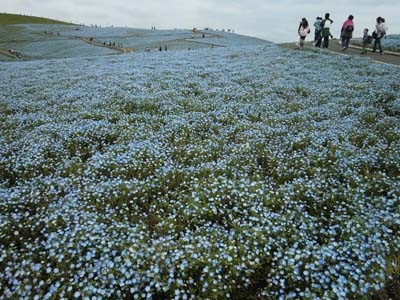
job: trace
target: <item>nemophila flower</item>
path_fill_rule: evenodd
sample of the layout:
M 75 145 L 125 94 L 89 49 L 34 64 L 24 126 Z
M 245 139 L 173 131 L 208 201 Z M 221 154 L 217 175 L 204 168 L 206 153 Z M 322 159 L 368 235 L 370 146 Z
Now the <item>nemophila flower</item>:
M 169 52 L 162 59 L 154 53 L 97 58 L 90 62 L 85 59 L 67 60 L 64 66 L 48 61 L 35 62 L 0 64 L 0 104 L 2 137 L 0 151 L 1 181 L 0 260 L 6 269 L 0 277 L 6 284 L 0 299 L 27 298 L 122 298 L 146 299 L 164 293 L 166 298 L 187 299 L 224 299 L 239 290 L 266 298 L 291 298 L 320 299 L 332 297 L 360 297 L 382 288 L 387 256 L 399 250 L 397 245 L 399 220 L 397 178 L 399 171 L 398 143 L 399 133 L 395 113 L 399 95 L 397 69 L 387 65 L 378 65 L 355 58 L 351 60 L 322 53 L 287 52 L 270 45 L 258 47 L 252 45 L 186 53 Z M 326 66 L 329 77 L 322 79 L 318 64 Z M 370 74 L 377 74 L 376 88 L 370 88 Z M 229 43 L 239 45 L 246 41 L 229 36 Z M 298 85 L 299 73 L 304 80 L 314 85 Z

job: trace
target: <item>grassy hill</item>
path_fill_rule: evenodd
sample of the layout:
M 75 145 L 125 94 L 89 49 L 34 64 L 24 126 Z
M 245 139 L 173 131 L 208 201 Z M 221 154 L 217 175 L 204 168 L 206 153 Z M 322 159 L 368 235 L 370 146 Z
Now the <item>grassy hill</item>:
M 56 20 L 38 17 L 15 14 L 1 13 L 0 14 L 0 25 L 21 24 L 29 24 L 33 23 L 44 24 L 55 24 L 74 25 L 73 23 L 64 22 Z

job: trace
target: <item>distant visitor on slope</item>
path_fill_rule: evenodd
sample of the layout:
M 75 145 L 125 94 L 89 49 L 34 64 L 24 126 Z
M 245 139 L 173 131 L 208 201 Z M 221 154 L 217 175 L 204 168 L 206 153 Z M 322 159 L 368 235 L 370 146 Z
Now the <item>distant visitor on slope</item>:
M 386 24 L 385 23 L 385 19 L 381 17 L 379 17 L 375 20 L 377 21 L 376 25 L 375 30 L 372 35 L 373 39 L 374 37 L 374 42 L 373 51 L 371 52 L 376 52 L 377 47 L 378 48 L 380 52 L 380 54 L 383 54 L 383 50 L 381 44 L 381 39 L 386 36 L 387 28 Z
M 309 24 L 306 18 L 302 18 L 302 19 L 299 25 L 298 32 L 298 33 L 300 37 L 300 43 L 299 41 L 300 47 L 302 47 L 304 46 L 304 42 L 306 38 L 306 37 L 310 32 Z
M 354 20 L 353 22 L 354 16 L 352 15 L 350 15 L 347 20 L 343 23 L 341 30 L 342 47 L 342 51 L 344 51 L 348 49 L 350 42 L 350 38 L 351 40 L 354 29 Z
M 314 25 L 315 30 L 314 39 L 314 46 L 316 47 L 320 47 L 321 45 L 321 32 L 322 28 L 321 27 L 322 17 L 317 17 L 316 20 L 313 25 Z
M 369 34 L 369 29 L 367 28 L 365 28 L 364 31 L 362 43 L 362 49 L 361 54 L 363 54 L 367 53 L 367 46 L 371 44 L 372 40 L 372 36 L 370 35 Z
M 323 39 L 322 48 L 328 48 L 329 46 L 329 38 L 333 38 L 333 37 L 330 31 L 330 27 L 333 22 L 334 21 L 330 19 L 330 14 L 328 13 L 326 13 L 324 18 L 321 23 L 321 27 L 322 29 L 321 34 Z

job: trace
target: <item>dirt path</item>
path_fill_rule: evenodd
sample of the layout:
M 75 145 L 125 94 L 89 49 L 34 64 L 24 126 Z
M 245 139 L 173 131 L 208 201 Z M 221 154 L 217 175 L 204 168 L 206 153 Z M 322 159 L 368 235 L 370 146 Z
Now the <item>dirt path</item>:
M 201 44 L 213 47 L 228 47 L 225 45 L 207 42 L 202 42 L 201 40 L 203 39 L 202 35 L 204 34 L 206 38 L 218 38 L 222 36 L 219 36 L 219 35 L 207 32 L 201 31 L 197 31 L 193 33 L 198 35 L 197 36 L 189 38 L 185 38 L 175 40 L 177 41 L 183 41 L 193 43 Z
M 101 47 L 105 47 L 124 53 L 134 52 L 136 50 L 133 48 L 121 47 L 104 45 L 103 43 L 95 40 L 90 40 L 90 38 L 86 37 L 83 38 L 81 37 L 76 36 L 76 38 L 79 38 L 86 42 L 86 43 Z M 187 42 L 201 44 L 212 47 L 227 47 L 227 46 L 219 44 L 207 42 L 201 42 L 203 36 L 199 36 L 197 37 L 187 38 L 183 38 L 174 40 L 166 41 L 164 42 L 172 42 L 170 41 L 183 42 L 181 41 Z M 204 34 L 209 37 L 220 37 L 216 34 L 200 31 L 196 31 L 195 34 L 200 34 L 200 35 Z
M 100 47 L 103 47 L 111 49 L 118 51 L 122 53 L 127 53 L 134 52 L 135 50 L 134 48 L 122 47 L 114 46 L 104 45 L 104 43 L 99 41 L 94 40 L 90 40 L 90 38 L 84 37 L 76 37 L 78 38 L 89 44 Z
M 357 56 L 362 57 L 369 58 L 377 62 L 391 64 L 395 65 L 400 66 L 400 53 L 385 52 L 381 55 L 380 53 L 374 53 L 369 50 L 366 54 L 361 54 L 361 48 L 357 46 L 351 45 L 350 48 L 343 52 L 340 43 L 339 45 L 340 40 L 331 40 L 328 49 L 325 49 L 325 51 L 329 51 L 343 55 Z M 282 47 L 297 50 L 302 50 L 296 43 L 287 43 L 285 44 L 281 44 Z M 316 49 L 310 41 L 305 44 L 305 49 Z
M 219 44 L 211 43 L 207 42 L 203 42 L 194 40 L 195 39 L 202 39 L 200 38 L 187 38 L 183 39 L 179 39 L 175 41 L 183 41 L 193 43 L 202 44 L 207 46 L 218 47 L 227 47 L 227 46 Z
M 379 52 L 374 53 L 370 51 L 369 51 L 365 54 L 361 54 L 361 48 L 356 46 L 350 46 L 350 48 L 345 51 L 342 51 L 342 47 L 341 46 L 337 40 L 333 40 L 331 44 L 330 43 L 329 48 L 328 50 L 347 55 L 352 55 L 364 57 L 368 57 L 374 60 L 379 62 L 397 65 L 400 65 L 400 54 L 396 54 L 396 53 L 391 54 L 391 52 L 387 52 L 383 54 L 377 53 Z
M 16 56 L 12 54 L 7 50 L 5 49 L 1 49 L 0 47 L 0 54 L 2 54 L 15 59 L 16 60 L 27 60 L 27 58 L 23 56 L 19 58 Z
M 385 52 L 382 54 L 378 53 L 374 53 L 369 50 L 366 54 L 361 54 L 361 48 L 357 46 L 351 45 L 350 44 L 350 48 L 345 51 L 342 51 L 342 47 L 339 40 L 334 39 L 329 42 L 329 48 L 325 50 L 329 51 L 344 55 L 351 55 L 363 57 L 368 57 L 377 62 L 395 65 L 400 66 L 400 53 Z M 288 43 L 286 44 L 281 44 L 282 47 L 291 49 L 300 50 L 301 48 L 295 43 Z M 310 41 L 305 44 L 305 48 L 310 49 L 316 49 Z

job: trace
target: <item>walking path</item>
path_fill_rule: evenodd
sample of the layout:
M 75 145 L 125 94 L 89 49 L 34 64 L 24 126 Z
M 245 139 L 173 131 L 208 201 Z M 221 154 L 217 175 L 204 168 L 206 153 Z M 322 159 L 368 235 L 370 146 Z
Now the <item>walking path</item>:
M 173 42 L 186 42 L 204 45 L 212 48 L 217 47 L 227 47 L 227 45 L 220 44 L 211 42 L 208 40 L 204 40 L 203 36 L 206 38 L 217 38 L 221 37 L 220 35 L 213 33 L 202 31 L 196 31 L 192 37 L 180 38 L 178 39 L 165 41 L 164 43 Z M 73 39 L 81 40 L 86 43 L 98 47 L 102 47 L 111 49 L 117 51 L 121 53 L 128 53 L 136 51 L 135 49 L 130 47 L 114 46 L 92 38 L 91 37 L 73 36 L 68 36 L 68 38 Z M 12 58 L 16 60 L 29 60 L 34 57 L 22 56 L 24 57 L 18 58 L 7 50 L 9 49 L 0 49 L 0 54 L 5 55 Z M 48 36 L 53 37 L 65 37 L 61 33 L 35 32 L 35 34 Z
M 28 59 L 24 56 L 23 56 L 19 58 L 15 55 L 10 53 L 7 49 L 1 49 L 0 47 L 0 54 L 2 54 L 15 59 L 16 60 L 26 60 Z
M 228 46 L 220 44 L 214 43 L 212 43 L 208 41 L 204 43 L 204 38 L 201 36 L 204 34 L 206 39 L 207 38 L 218 38 L 222 36 L 219 36 L 219 35 L 207 32 L 199 31 L 197 31 L 193 34 L 197 34 L 197 36 L 195 36 L 184 38 L 180 38 L 172 40 L 168 40 L 161 43 L 180 42 L 187 42 L 192 43 L 205 45 L 211 47 L 226 47 Z
M 122 47 L 114 46 L 105 44 L 102 42 L 94 40 L 95 39 L 90 40 L 90 38 L 86 37 L 76 37 L 87 43 L 95 46 L 109 48 L 118 51 L 122 53 L 127 53 L 134 52 L 135 50 L 134 48 Z
M 329 50 L 347 55 L 354 55 L 364 57 L 368 57 L 374 60 L 379 62 L 397 65 L 400 65 L 400 53 L 390 52 L 385 52 L 381 55 L 378 51 L 374 53 L 369 50 L 366 54 L 361 54 L 361 50 L 362 48 L 357 46 L 351 45 L 346 51 L 342 51 L 342 49 L 341 44 L 340 44 L 335 40 L 333 40 L 331 44 L 330 43 L 328 51 Z
M 194 43 L 201 44 L 214 47 L 227 47 L 226 45 L 216 44 L 214 43 L 204 42 L 193 40 L 197 38 L 185 38 L 183 39 L 179 39 L 175 41 L 184 41 Z M 196 39 L 200 39 L 202 38 L 198 38 Z
M 135 51 L 135 49 L 131 48 L 114 46 L 110 45 L 104 45 L 104 43 L 93 39 L 91 41 L 90 37 L 72 36 L 68 36 L 68 38 L 76 39 L 81 40 L 89 44 L 96 46 L 108 48 L 118 51 L 122 53 L 129 53 Z M 67 37 L 65 36 L 64 36 L 60 33 L 52 33 L 36 32 L 35 34 L 41 35 L 45 35 L 51 37 Z
M 367 57 L 377 62 L 391 64 L 395 65 L 400 66 L 400 53 L 392 52 L 384 52 L 383 55 L 379 53 L 374 53 L 369 50 L 366 54 L 361 54 L 361 47 L 356 46 L 352 45 L 346 51 L 342 51 L 341 42 L 336 39 L 330 41 L 329 48 L 323 50 L 332 52 L 344 55 L 352 56 Z M 289 43 L 285 44 L 281 44 L 282 47 L 297 50 L 302 49 L 295 43 Z M 312 46 L 312 42 L 307 42 L 304 48 L 309 49 L 319 49 Z
M 203 34 L 204 34 L 206 38 L 218 38 L 222 36 L 208 32 L 200 31 L 199 30 L 194 33 L 198 35 L 197 36 L 190 38 L 177 39 L 176 41 L 184 41 L 194 43 L 201 44 L 213 47 L 228 47 L 225 45 L 219 44 L 201 41 L 202 39 L 203 41 Z

